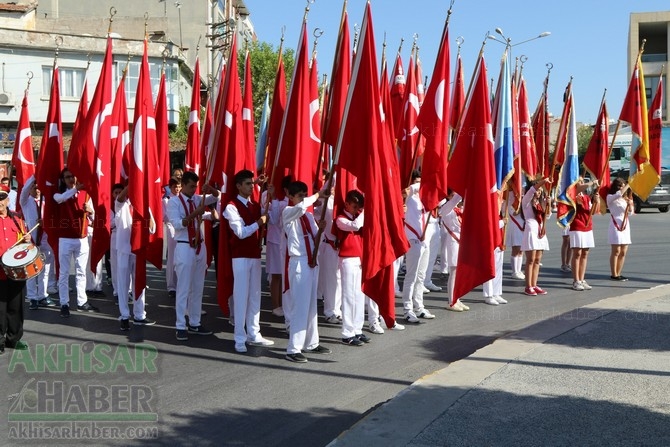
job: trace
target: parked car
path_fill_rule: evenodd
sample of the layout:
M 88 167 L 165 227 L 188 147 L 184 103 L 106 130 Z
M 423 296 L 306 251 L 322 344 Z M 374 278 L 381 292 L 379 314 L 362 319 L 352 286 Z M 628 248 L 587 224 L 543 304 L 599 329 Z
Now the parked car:
M 633 196 L 635 207 L 634 211 L 637 213 L 643 208 L 658 208 L 659 211 L 663 213 L 668 212 L 670 205 L 670 169 L 662 168 L 660 184 L 658 184 L 650 194 L 646 201 L 642 201 L 635 193 Z M 629 169 L 622 169 L 611 173 L 611 178 L 620 177 L 628 180 L 629 174 Z

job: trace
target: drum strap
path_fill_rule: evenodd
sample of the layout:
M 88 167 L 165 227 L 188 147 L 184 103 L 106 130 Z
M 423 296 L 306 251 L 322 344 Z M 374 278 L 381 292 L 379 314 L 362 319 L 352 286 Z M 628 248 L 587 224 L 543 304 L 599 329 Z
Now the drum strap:
M 23 224 L 18 222 L 16 218 L 16 213 L 10 212 L 7 214 L 10 216 L 14 223 L 20 234 L 20 235 L 19 239 L 25 235 L 26 231 L 26 230 Z

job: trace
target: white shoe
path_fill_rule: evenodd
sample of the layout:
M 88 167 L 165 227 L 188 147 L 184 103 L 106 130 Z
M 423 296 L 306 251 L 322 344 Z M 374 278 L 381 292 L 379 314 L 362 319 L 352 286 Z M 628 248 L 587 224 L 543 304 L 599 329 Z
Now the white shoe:
M 574 281 L 572 286 L 573 290 L 580 291 L 584 291 L 585 289 L 581 282 L 579 281 Z
M 404 316 L 405 321 L 409 323 L 416 324 L 420 322 L 419 318 L 416 316 L 414 312 L 407 312 Z
M 405 326 L 401 324 L 396 322 L 394 326 L 388 329 L 396 331 L 401 331 L 405 330 Z
M 243 343 L 235 343 L 235 351 L 239 353 L 245 353 L 247 352 L 247 348 L 245 344 Z
M 525 280 L 525 275 L 523 272 L 519 271 L 520 272 L 514 272 L 511 274 L 511 278 L 517 280 Z
M 417 315 L 419 318 L 426 319 L 434 319 L 435 317 L 435 315 L 434 315 L 428 311 L 429 310 L 424 309 Z
M 498 295 L 496 296 L 494 296 L 494 298 L 498 303 L 499 304 L 506 304 L 509 302 L 502 297 L 503 296 Z
M 271 340 L 266 339 L 262 337 L 261 337 L 254 341 L 249 341 L 248 339 L 247 344 L 248 344 L 252 346 L 271 346 L 275 344 L 275 342 Z
M 398 298 L 402 298 L 402 296 L 403 296 L 401 291 L 399 290 L 395 290 L 394 293 L 395 297 Z
M 424 284 L 424 287 L 431 291 L 436 292 L 441 292 L 442 290 L 442 288 L 438 286 L 437 286 L 431 282 L 431 283 Z
M 430 293 L 430 289 L 429 289 L 424 285 L 422 285 L 424 295 L 425 294 Z
M 325 318 L 325 320 L 327 323 L 334 324 L 341 324 L 342 322 L 342 317 L 334 314 L 329 317 Z
M 272 310 L 272 314 L 278 317 L 282 317 L 284 316 L 284 312 L 282 307 L 278 307 Z
M 582 283 L 581 284 L 585 291 L 586 290 L 590 290 L 593 288 L 584 280 L 580 282 Z
M 459 301 L 457 301 L 453 306 L 449 306 L 448 305 L 447 310 L 455 312 L 463 312 L 465 309 L 462 308 Z
M 491 305 L 496 306 L 499 304 L 495 297 L 491 296 L 489 297 L 485 297 L 484 303 Z
M 570 266 L 568 265 L 562 265 L 560 270 L 563 272 L 567 273 L 572 271 Z
M 368 330 L 372 333 L 377 334 L 382 334 L 385 332 L 384 331 L 379 322 L 371 322 L 370 324 L 369 322 L 369 326 Z
M 466 305 L 462 302 L 461 303 L 460 298 L 458 301 L 457 299 L 457 304 L 465 311 L 469 311 L 470 309 L 470 307 Z

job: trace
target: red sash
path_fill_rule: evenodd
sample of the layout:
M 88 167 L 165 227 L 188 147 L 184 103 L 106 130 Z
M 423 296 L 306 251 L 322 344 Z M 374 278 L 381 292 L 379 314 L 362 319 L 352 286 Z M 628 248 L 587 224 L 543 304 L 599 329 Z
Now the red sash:
M 194 219 L 191 223 L 187 228 L 188 232 L 189 244 L 191 247 L 196 249 L 196 254 L 199 254 L 201 247 L 202 237 L 200 234 L 200 229 L 197 225 L 198 219 Z M 195 206 L 192 198 L 188 199 L 189 204 L 188 208 L 181 194 L 177 197 L 179 197 L 185 211 L 186 215 L 185 217 L 195 211 Z M 196 238 L 196 234 L 199 236 Z

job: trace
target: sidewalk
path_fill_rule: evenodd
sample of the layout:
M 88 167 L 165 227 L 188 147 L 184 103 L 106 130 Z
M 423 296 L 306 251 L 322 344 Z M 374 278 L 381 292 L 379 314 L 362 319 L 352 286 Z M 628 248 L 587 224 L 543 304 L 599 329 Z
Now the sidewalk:
M 332 442 L 329 446 L 481 446 L 670 445 L 670 284 L 618 297 L 609 298 L 534 325 L 520 332 L 498 340 L 468 357 L 421 379 L 367 416 Z

